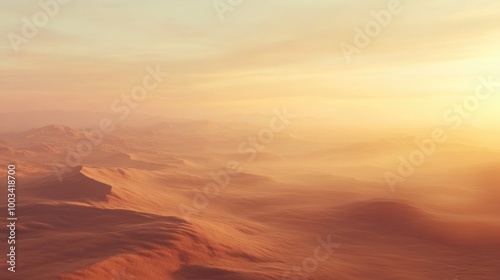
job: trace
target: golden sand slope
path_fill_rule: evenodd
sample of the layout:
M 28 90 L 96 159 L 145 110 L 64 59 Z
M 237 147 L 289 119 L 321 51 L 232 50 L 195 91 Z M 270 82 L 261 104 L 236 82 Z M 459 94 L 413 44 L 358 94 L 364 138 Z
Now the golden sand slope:
M 0 145 L 3 161 L 16 154 L 19 173 L 19 266 L 17 275 L 3 274 L 7 265 L 1 264 L 1 279 L 45 280 L 50 279 L 77 280 L 166 279 L 176 280 L 249 279 L 388 280 L 461 279 L 494 280 L 500 276 L 500 226 L 497 182 L 498 150 L 455 142 L 442 147 L 428 163 L 391 193 L 383 178 L 384 170 L 394 168 L 398 155 L 413 147 L 408 137 L 363 140 L 353 144 L 348 141 L 318 142 L 297 139 L 288 134 L 280 135 L 250 162 L 238 150 L 239 143 L 256 131 L 254 127 L 206 123 L 187 124 L 183 120 L 183 125 L 162 123 L 158 127 L 136 128 L 121 128 L 86 158 L 84 164 L 65 174 L 61 183 L 53 173 L 49 162 L 63 158 L 66 147 L 81 137 L 78 131 L 66 127 L 52 126 L 19 134 L 3 135 Z M 196 190 L 214 181 L 210 174 L 220 172 L 229 160 L 239 160 L 243 166 L 241 172 L 229 177 L 228 185 L 205 206 L 188 219 L 178 208 L 182 205 L 192 206 Z M 311 267 L 316 251 L 330 254 Z M 328 240 L 332 247 L 321 247 Z M 6 213 L 5 205 L 0 211 Z

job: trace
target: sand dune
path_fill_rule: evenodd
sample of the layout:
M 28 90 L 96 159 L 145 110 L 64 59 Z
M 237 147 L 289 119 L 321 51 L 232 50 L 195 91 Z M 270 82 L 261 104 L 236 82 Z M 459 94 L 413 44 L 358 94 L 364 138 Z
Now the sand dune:
M 475 247 L 479 246 L 494 247 L 500 247 L 500 224 L 489 221 L 479 221 L 474 219 L 447 215 L 431 214 L 407 202 L 402 201 L 382 200 L 370 200 L 346 206 L 343 210 L 351 221 L 356 221 L 360 223 L 366 223 L 374 226 L 381 230 L 388 231 L 399 234 L 411 235 L 420 239 L 427 239 L 445 244 L 454 245 L 459 245 Z
M 73 169 L 73 171 L 65 175 L 64 180 L 60 182 L 52 176 L 40 179 L 39 186 L 31 189 L 29 193 L 37 197 L 53 200 L 73 200 L 77 201 L 94 200 L 107 200 L 107 195 L 111 193 L 112 188 L 111 186 L 88 177 L 82 172 L 82 166 Z
M 119 280 L 123 279 L 202 280 L 222 279 L 275 280 L 293 279 L 340 280 L 377 279 L 383 280 L 460 279 L 493 280 L 500 274 L 496 261 L 500 255 L 500 210 L 497 203 L 498 161 L 491 160 L 499 155 L 486 148 L 463 144 L 448 144 L 392 194 L 383 180 L 383 173 L 404 150 L 412 147 L 413 137 L 375 137 L 348 145 L 343 141 L 314 143 L 309 140 L 299 140 L 289 134 L 279 136 L 252 160 L 238 152 L 238 145 L 259 130 L 250 125 L 181 120 L 140 127 L 121 127 L 84 159 L 84 164 L 64 174 L 63 181 L 59 181 L 48 161 L 63 161 L 67 145 L 84 137 L 77 129 L 56 125 L 4 135 L 0 144 L 4 152 L 2 157 L 16 155 L 23 185 L 18 190 L 21 221 L 18 228 L 20 265 L 16 277 L 1 274 L 2 279 Z M 327 238 L 339 246 L 305 275 L 301 264 L 313 257 L 321 240 Z M 448 157 L 454 157 L 461 150 L 476 156 L 469 163 L 462 160 L 446 165 L 441 164 Z M 239 161 L 242 170 L 232 175 L 223 172 L 230 161 Z M 206 185 L 228 183 L 216 192 L 199 197 Z M 180 205 L 196 210 L 193 215 L 185 218 Z

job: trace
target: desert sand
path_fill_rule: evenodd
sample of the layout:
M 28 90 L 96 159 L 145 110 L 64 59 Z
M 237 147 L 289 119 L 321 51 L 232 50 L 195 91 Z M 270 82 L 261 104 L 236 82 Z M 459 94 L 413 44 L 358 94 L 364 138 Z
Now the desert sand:
M 15 161 L 18 172 L 18 262 L 16 275 L 6 273 L 6 263 L 0 263 L 1 279 L 46 280 L 122 280 L 126 279 L 147 280 L 276 280 L 280 279 L 355 280 L 434 280 L 455 279 L 496 280 L 500 275 L 500 227 L 499 184 L 500 150 L 491 143 L 472 141 L 463 135 L 455 135 L 437 148 L 435 153 L 410 176 L 391 190 L 384 177 L 385 172 L 397 169 L 400 157 L 415 148 L 416 135 L 399 132 L 383 134 L 330 128 L 331 137 L 326 137 L 327 128 L 317 137 L 300 125 L 276 134 L 269 143 L 259 143 L 253 158 L 251 152 L 242 152 L 241 145 L 262 128 L 259 124 L 206 121 L 173 120 L 140 126 L 119 126 L 86 156 L 79 165 L 65 171 L 60 181 L 54 170 L 54 163 L 64 163 L 68 149 L 86 137 L 84 130 L 61 125 L 51 125 L 0 135 L 1 162 Z M 498 133 L 476 130 L 488 139 L 497 139 Z M 229 163 L 239 163 L 238 169 L 231 174 L 227 173 Z M 2 253 L 8 249 L 2 240 Z M 212 186 L 208 193 L 203 190 L 207 185 Z M 0 212 L 5 213 L 7 207 L 2 205 Z

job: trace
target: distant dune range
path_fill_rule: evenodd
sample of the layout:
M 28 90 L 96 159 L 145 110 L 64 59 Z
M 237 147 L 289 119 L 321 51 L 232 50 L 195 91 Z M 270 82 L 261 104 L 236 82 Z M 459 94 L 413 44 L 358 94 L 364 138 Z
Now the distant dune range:
M 301 279 L 296 269 L 287 279 L 283 275 L 302 265 L 305 259 L 313 257 L 319 238 L 329 237 L 342 246 L 308 273 L 308 279 L 326 280 L 459 279 L 496 280 L 500 274 L 500 256 L 499 151 L 493 147 L 468 142 L 461 138 L 442 145 L 427 162 L 392 193 L 384 180 L 384 171 L 397 169 L 398 157 L 414 149 L 412 136 L 368 135 L 360 132 L 358 138 L 353 134 L 330 141 L 315 142 L 301 137 L 298 127 L 279 135 L 250 161 L 249 154 L 239 152 L 238 146 L 261 129 L 259 125 L 184 120 L 137 126 L 120 126 L 74 168 L 59 181 L 52 168 L 52 162 L 64 162 L 67 148 L 85 138 L 80 129 L 59 125 L 53 125 L 0 135 L 1 162 L 15 161 L 18 170 L 19 224 L 19 267 L 15 277 L 3 273 L 7 265 L 0 263 L 1 279 L 118 280 L 126 279 L 197 280 L 264 280 Z M 214 181 L 209 174 L 220 172 L 231 159 L 241 163 L 241 173 L 229 176 L 229 184 L 217 196 L 209 198 L 209 204 L 190 218 L 183 217 L 179 205 L 193 205 L 194 191 Z M 7 213 L 3 203 L 0 213 Z M 2 252 L 7 249 L 2 239 Z

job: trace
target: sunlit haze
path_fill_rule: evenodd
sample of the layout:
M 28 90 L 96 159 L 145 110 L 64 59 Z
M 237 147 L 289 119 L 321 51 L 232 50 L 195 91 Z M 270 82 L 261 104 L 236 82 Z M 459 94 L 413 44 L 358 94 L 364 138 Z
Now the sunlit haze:
M 17 55 L 5 35 L 0 50 L 0 95 L 9 96 L 9 102 L 0 103 L 1 111 L 62 110 L 85 110 L 107 112 L 113 100 L 129 92 L 141 79 L 147 65 L 158 65 L 171 76 L 140 105 L 136 112 L 175 117 L 206 118 L 236 113 L 267 113 L 274 107 L 286 106 L 301 116 L 324 117 L 346 122 L 375 124 L 442 123 L 442 113 L 474 92 L 481 76 L 497 75 L 500 58 L 500 23 L 499 19 L 500 1 L 401 1 L 402 10 L 361 53 L 354 55 L 348 64 L 340 47 L 343 41 L 352 45 L 357 28 L 363 29 L 372 16 L 370 12 L 386 9 L 388 1 L 315 0 L 313 5 L 305 0 L 269 1 L 243 1 L 238 8 L 225 14 L 225 21 L 220 21 L 211 1 L 104 1 L 69 1 L 35 38 L 20 46 Z M 0 3 L 0 34 L 20 33 L 23 26 L 22 17 L 33 15 L 40 8 L 29 1 L 5 0 Z M 481 109 L 466 121 L 478 126 L 489 126 L 500 117 L 500 93 L 481 104 Z

